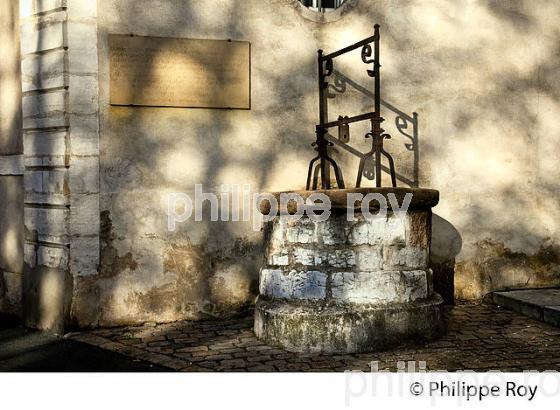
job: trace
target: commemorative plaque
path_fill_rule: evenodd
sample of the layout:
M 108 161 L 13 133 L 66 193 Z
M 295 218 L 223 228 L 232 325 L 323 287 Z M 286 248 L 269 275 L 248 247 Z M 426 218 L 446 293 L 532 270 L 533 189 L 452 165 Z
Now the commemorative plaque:
M 110 104 L 115 105 L 123 105 L 248 109 L 250 105 L 250 42 L 241 41 L 150 37 L 127 35 L 109 35 L 110 63 Z

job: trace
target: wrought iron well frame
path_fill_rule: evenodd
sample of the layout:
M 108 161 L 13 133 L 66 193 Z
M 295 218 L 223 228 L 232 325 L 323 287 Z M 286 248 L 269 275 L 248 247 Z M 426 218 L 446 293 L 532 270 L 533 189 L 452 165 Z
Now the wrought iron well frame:
M 373 35 L 340 50 L 324 55 L 322 49 L 318 50 L 319 123 L 316 127 L 316 140 L 312 145 L 316 147 L 318 155 L 312 159 L 309 165 L 307 180 L 307 190 L 318 188 L 319 171 L 321 175 L 321 189 L 331 189 L 330 167 L 333 168 L 338 188 L 345 188 L 343 176 L 339 166 L 334 159 L 329 156 L 328 147 L 334 144 L 327 139 L 328 129 L 338 127 L 340 140 L 342 133 L 348 136 L 349 124 L 360 121 L 371 120 L 371 131 L 365 134 L 365 138 L 371 138 L 372 143 L 370 151 L 361 156 L 356 181 L 356 188 L 360 188 L 365 163 L 374 159 L 375 173 L 373 177 L 376 187 L 381 187 L 382 181 L 382 174 L 381 155 L 385 156 L 388 161 L 392 186 L 396 188 L 396 177 L 393 157 L 383 148 L 383 140 L 391 138 L 380 125 L 385 120 L 381 115 L 380 42 L 380 25 L 375 23 Z M 367 75 L 374 78 L 374 111 L 349 117 L 340 115 L 336 121 L 328 121 L 328 90 L 329 84 L 326 78 L 333 74 L 334 68 L 333 59 L 361 47 L 361 61 L 366 64 L 373 64 L 373 69 L 367 69 Z M 339 145 L 348 145 L 339 141 Z M 374 46 L 372 50 L 371 42 Z

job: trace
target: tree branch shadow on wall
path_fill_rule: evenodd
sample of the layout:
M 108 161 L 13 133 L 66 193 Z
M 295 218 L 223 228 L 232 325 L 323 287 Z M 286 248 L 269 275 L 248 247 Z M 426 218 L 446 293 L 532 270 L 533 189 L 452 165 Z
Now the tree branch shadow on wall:
M 419 187 L 419 161 L 418 114 L 415 112 L 408 114 L 393 105 L 382 98 L 380 104 L 394 116 L 394 126 L 400 136 L 407 140 L 404 144 L 405 149 L 413 154 L 413 165 L 411 175 L 406 175 L 401 172 L 396 172 L 396 176 L 397 180 L 411 187 Z M 374 93 L 338 70 L 333 70 L 333 83 L 329 83 L 328 98 L 333 99 L 345 93 L 349 87 L 358 92 L 368 99 L 374 102 Z M 389 168 L 383 165 L 381 166 L 384 173 L 389 174 Z M 358 152 L 347 151 L 358 157 Z M 387 128 L 388 122 L 384 122 L 383 126 Z M 354 115 L 357 113 L 348 113 Z
M 52 74 L 46 68 L 43 60 L 45 53 L 54 52 L 46 44 L 44 27 L 38 21 L 28 20 L 24 24 L 33 25 L 37 33 L 34 52 L 20 57 L 20 62 L 31 61 L 33 69 L 21 74 L 21 86 L 25 81 L 23 76 L 31 71 L 34 77 L 25 78 L 26 83 L 32 83 L 31 87 L 22 92 L 22 102 L 27 99 L 26 118 L 22 114 L 21 132 L 25 171 L 25 180 L 21 203 L 21 213 L 26 209 L 35 215 L 22 215 L 22 244 L 34 248 L 32 260 L 22 260 L 22 276 L 21 313 L 24 324 L 28 326 L 62 333 L 69 310 L 72 291 L 72 279 L 69 274 L 68 257 L 39 265 L 37 253 L 41 246 L 69 249 L 67 233 L 54 234 L 63 230 L 56 219 L 47 217 L 48 212 L 60 212 L 69 207 L 67 187 L 68 183 L 69 150 L 68 139 L 68 113 L 53 113 L 47 98 L 40 98 L 50 92 L 68 92 L 68 83 L 64 80 L 64 85 L 54 87 L 47 84 Z M 64 153 L 57 152 L 60 148 L 52 137 L 58 133 L 65 133 Z M 52 205 L 51 200 L 56 196 L 65 198 L 64 204 Z M 61 77 L 66 78 L 69 69 L 65 63 Z M 43 0 L 37 0 L 36 8 L 43 9 Z M 63 181 L 57 180 L 54 176 L 64 173 Z M 63 124 L 59 123 L 58 115 L 63 115 Z M 55 117 L 56 123 L 50 121 L 51 115 Z M 37 174 L 41 174 L 37 184 Z
M 21 277 L 23 269 L 23 213 L 22 202 L 23 176 L 6 174 L 0 176 L 0 312 L 21 316 Z M 17 89 L 21 79 L 19 43 L 19 15 L 17 2 L 2 2 L 0 9 L 0 39 L 5 42 L 5 54 L 0 66 L 0 156 L 20 155 L 23 151 L 21 128 L 22 121 L 21 100 L 21 90 Z
M 120 287 L 129 280 L 147 283 L 144 261 L 148 259 L 158 260 L 162 251 L 164 262 L 161 271 L 151 273 L 166 276 L 177 275 L 176 284 L 164 283 L 155 285 L 145 293 L 131 290 L 127 303 L 130 307 L 131 319 L 154 320 L 154 316 L 164 315 L 162 305 L 176 304 L 175 310 L 184 312 L 187 318 L 208 318 L 228 315 L 227 309 L 234 313 L 250 306 L 257 291 L 258 274 L 263 244 L 240 233 L 238 223 L 221 221 L 211 222 L 208 201 L 203 210 L 203 221 L 191 223 L 161 237 L 155 232 L 148 232 L 142 223 L 151 212 L 166 221 L 156 200 L 145 202 L 142 207 L 131 207 L 127 211 L 126 195 L 164 187 L 176 192 L 192 192 L 192 186 L 186 181 L 172 183 L 164 169 L 171 160 L 167 153 L 192 153 L 193 147 L 200 155 L 203 170 L 195 181 L 203 186 L 205 192 L 216 192 L 220 183 L 219 176 L 228 167 L 238 165 L 252 170 L 262 188 L 267 182 L 267 174 L 258 171 L 278 162 L 277 153 L 272 150 L 253 156 L 249 162 L 236 164 L 224 144 L 232 129 L 232 118 L 239 114 L 234 110 L 106 106 L 101 101 L 101 115 L 107 117 L 100 132 L 101 194 L 100 212 L 111 224 L 112 232 L 101 229 L 101 274 L 96 278 L 82 280 L 88 291 L 99 295 L 90 314 L 93 323 L 107 323 L 106 312 L 110 307 L 103 305 L 124 291 Z M 170 26 L 159 20 L 133 34 L 173 37 L 194 37 L 185 33 L 183 25 Z M 235 283 L 228 283 L 228 274 L 241 276 L 230 280 L 250 284 L 250 298 L 245 302 L 224 303 L 230 289 Z M 236 5 L 229 20 L 222 23 L 224 36 L 242 40 L 247 36 L 236 27 L 241 18 Z M 123 8 L 119 19 L 127 24 L 136 22 L 134 8 Z M 185 3 L 181 7 L 181 15 L 190 16 L 196 15 L 191 4 Z M 123 255 L 113 252 L 112 259 L 106 257 L 109 249 L 114 247 L 132 251 Z M 117 268 L 123 258 L 133 259 L 126 272 Z M 176 139 L 169 139 L 162 130 L 170 126 L 175 130 Z M 150 237 L 155 242 L 150 250 L 141 244 Z M 141 70 L 148 73 L 155 68 L 149 61 Z M 236 268 L 239 272 L 221 272 L 225 265 Z M 101 28 L 100 41 L 107 41 L 107 31 Z M 140 85 L 131 92 L 133 96 L 144 92 Z M 131 318 L 138 310 L 149 315 Z M 100 62 L 100 70 L 109 70 L 108 61 L 104 67 Z M 126 223 L 134 218 L 138 223 Z M 134 144 L 130 140 L 130 135 L 134 135 Z M 127 218 L 122 217 L 124 212 L 129 213 Z M 112 273 L 102 268 L 109 267 Z
M 434 213 L 432 221 L 432 236 L 430 266 L 433 272 L 434 290 L 440 294 L 448 304 L 454 303 L 454 273 L 455 259 L 462 247 L 462 239 L 458 230 L 448 221 Z M 399 136 L 405 138 L 404 147 L 412 156 L 412 170 L 404 169 L 398 171 L 399 167 L 398 161 L 396 166 L 397 170 L 396 175 L 398 182 L 403 183 L 413 188 L 419 188 L 420 182 L 419 115 L 415 112 L 408 114 L 386 100 L 381 98 L 381 105 L 394 120 L 392 127 L 387 115 L 382 113 L 386 119 L 383 126 L 389 131 L 396 129 L 397 132 L 392 134 L 394 137 Z M 328 97 L 332 99 L 345 93 L 349 88 L 360 93 L 369 100 L 374 101 L 374 93 L 338 70 L 333 70 L 333 83 L 329 83 Z M 389 169 L 385 166 L 381 166 L 384 173 L 389 174 Z M 360 152 L 346 150 L 352 154 L 359 157 Z

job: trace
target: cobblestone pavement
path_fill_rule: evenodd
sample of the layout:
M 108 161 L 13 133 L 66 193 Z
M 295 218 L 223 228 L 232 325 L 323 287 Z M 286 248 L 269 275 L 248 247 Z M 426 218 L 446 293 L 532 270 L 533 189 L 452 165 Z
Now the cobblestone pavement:
M 378 368 L 396 371 L 403 362 L 414 361 L 417 369 L 423 361 L 427 369 L 455 371 L 468 369 L 482 371 L 497 369 L 504 371 L 539 370 L 560 370 L 560 329 L 493 305 L 464 303 L 451 307 L 446 307 L 445 314 L 448 321 L 448 332 L 444 337 L 421 346 L 404 346 L 390 351 L 361 354 L 304 354 L 292 353 L 258 341 L 252 331 L 253 320 L 251 316 L 224 321 L 180 322 L 159 325 L 149 324 L 143 326 L 102 329 L 67 335 L 68 337 L 171 369 L 190 372 L 223 371 L 242 371 L 263 372 L 286 371 L 310 371 L 315 372 L 357 370 L 370 371 L 370 362 L 377 362 Z

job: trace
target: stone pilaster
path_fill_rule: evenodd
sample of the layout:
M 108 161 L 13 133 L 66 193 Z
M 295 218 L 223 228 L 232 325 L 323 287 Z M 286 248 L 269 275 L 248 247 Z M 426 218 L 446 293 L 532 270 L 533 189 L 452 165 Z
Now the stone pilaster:
M 19 64 L 19 17 L 17 1 L 0 1 L 0 41 L 2 52 L 0 60 L 0 312 L 21 315 L 21 295 L 23 263 L 23 166 L 21 124 L 21 97 L 20 80 L 21 76 Z
M 99 257 L 99 152 L 97 54 L 97 1 L 63 0 L 20 0 L 21 29 L 24 153 L 25 177 L 25 228 L 26 232 L 24 290 L 24 315 L 28 325 L 62 331 L 70 313 L 73 283 L 77 276 L 96 274 Z

